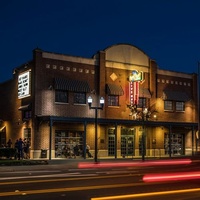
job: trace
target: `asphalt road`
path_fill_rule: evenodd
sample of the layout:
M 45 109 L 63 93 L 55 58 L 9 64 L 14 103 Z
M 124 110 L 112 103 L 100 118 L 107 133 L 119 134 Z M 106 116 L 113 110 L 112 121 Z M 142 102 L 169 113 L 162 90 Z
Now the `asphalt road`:
M 188 172 L 191 174 L 194 172 L 199 172 L 200 168 L 199 166 L 200 162 L 196 160 L 196 161 L 189 164 L 183 164 L 163 165 L 155 166 L 157 165 L 132 166 L 130 165 L 117 167 L 117 163 L 115 163 L 115 167 L 111 166 L 97 168 L 93 167 L 87 168 L 78 168 L 68 167 L 64 165 L 49 166 L 45 168 L 45 166 L 41 167 L 23 167 L 18 170 L 14 168 L 9 168 L 9 170 L 0 170 L 0 200 L 13 200 L 20 199 L 36 200 L 43 199 L 53 200 L 57 199 L 78 200 L 97 200 L 120 199 L 120 200 L 127 199 L 134 199 L 141 200 L 145 199 L 152 200 L 163 199 L 171 200 L 175 199 L 194 200 L 200 199 L 200 181 L 199 176 L 192 180 L 191 177 L 187 177 L 187 180 L 169 180 L 165 181 L 161 180 L 154 182 L 145 182 L 144 177 L 148 175 L 163 174 L 161 175 L 170 174 L 176 174 Z

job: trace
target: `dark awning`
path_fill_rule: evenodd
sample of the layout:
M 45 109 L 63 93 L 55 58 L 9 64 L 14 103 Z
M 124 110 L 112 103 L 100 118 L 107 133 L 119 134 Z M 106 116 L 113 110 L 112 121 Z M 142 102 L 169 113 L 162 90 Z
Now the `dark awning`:
M 166 100 L 181 101 L 185 102 L 190 100 L 190 99 L 186 93 L 184 92 L 178 91 L 166 90 L 164 91 L 163 92 L 163 99 Z
M 110 84 L 106 84 L 106 91 L 108 95 L 113 95 L 120 96 L 124 95 L 124 92 L 121 86 L 121 85 Z
M 55 84 L 54 86 L 56 90 L 64 90 L 78 92 L 90 92 L 90 88 L 88 82 L 86 81 L 75 80 L 71 80 L 59 78 L 55 78 Z
M 139 88 L 139 97 L 143 98 L 141 97 L 146 98 L 151 98 L 151 95 L 149 89 L 145 88 Z
M 30 110 L 31 108 L 31 104 L 29 104 L 21 106 L 17 109 L 22 111 L 25 110 Z

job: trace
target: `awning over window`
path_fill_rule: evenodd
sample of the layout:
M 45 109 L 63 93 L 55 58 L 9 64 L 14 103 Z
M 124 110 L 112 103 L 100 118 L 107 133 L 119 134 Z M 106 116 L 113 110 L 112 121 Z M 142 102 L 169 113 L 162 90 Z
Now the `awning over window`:
M 78 92 L 90 92 L 90 88 L 89 85 L 87 81 L 71 80 L 59 78 L 55 78 L 55 85 L 54 85 L 56 90 L 64 90 Z
M 141 97 L 146 98 L 151 98 L 151 95 L 149 89 L 145 88 L 139 88 L 139 97 L 143 98 Z
M 121 86 L 121 85 L 110 84 L 106 84 L 106 93 L 109 95 L 113 95 L 120 96 L 124 95 L 124 92 Z
M 31 104 L 29 104 L 21 106 L 17 109 L 22 111 L 26 110 L 30 110 L 31 108 Z
M 184 92 L 178 91 L 166 90 L 164 91 L 163 92 L 163 99 L 166 100 L 181 101 L 185 102 L 190 100 L 190 99 L 186 93 Z

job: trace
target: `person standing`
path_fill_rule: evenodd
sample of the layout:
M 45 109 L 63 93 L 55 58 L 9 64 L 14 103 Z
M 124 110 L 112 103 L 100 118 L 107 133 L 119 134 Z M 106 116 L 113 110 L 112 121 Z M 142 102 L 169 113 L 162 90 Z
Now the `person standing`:
M 22 138 L 19 138 L 18 145 L 18 160 L 23 159 L 23 142 Z
M 90 159 L 91 158 L 93 157 L 90 152 L 90 147 L 87 143 L 86 146 L 86 153 Z
M 12 140 L 10 138 L 7 143 L 7 147 L 10 148 L 12 147 Z
M 15 143 L 15 151 L 16 151 L 15 155 L 15 159 L 17 159 L 19 155 L 17 154 L 19 153 L 18 150 L 18 138 Z

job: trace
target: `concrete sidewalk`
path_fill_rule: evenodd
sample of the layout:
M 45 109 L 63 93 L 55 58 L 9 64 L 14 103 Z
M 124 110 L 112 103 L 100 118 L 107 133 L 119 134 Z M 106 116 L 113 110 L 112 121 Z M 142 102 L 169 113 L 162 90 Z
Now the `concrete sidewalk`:
M 27 165 L 7 166 L 0 166 L 0 172 L 7 172 L 24 171 L 43 170 L 53 169 L 56 170 L 60 170 L 65 169 L 63 170 L 72 169 L 77 169 L 79 163 L 95 163 L 93 158 L 89 159 L 80 158 L 72 159 L 52 159 L 50 160 L 46 159 L 36 160 L 41 162 L 41 164 L 31 165 Z M 123 162 L 143 162 L 141 158 L 116 158 L 118 159 L 112 158 L 101 158 L 103 159 L 99 159 L 98 162 Z M 183 156 L 185 157 L 176 157 L 168 158 L 170 157 L 162 158 L 154 158 L 146 157 L 144 162 L 150 161 L 163 160 L 183 159 L 189 159 L 196 162 L 197 161 L 199 161 L 200 163 L 200 156 L 191 156 L 187 157 Z

